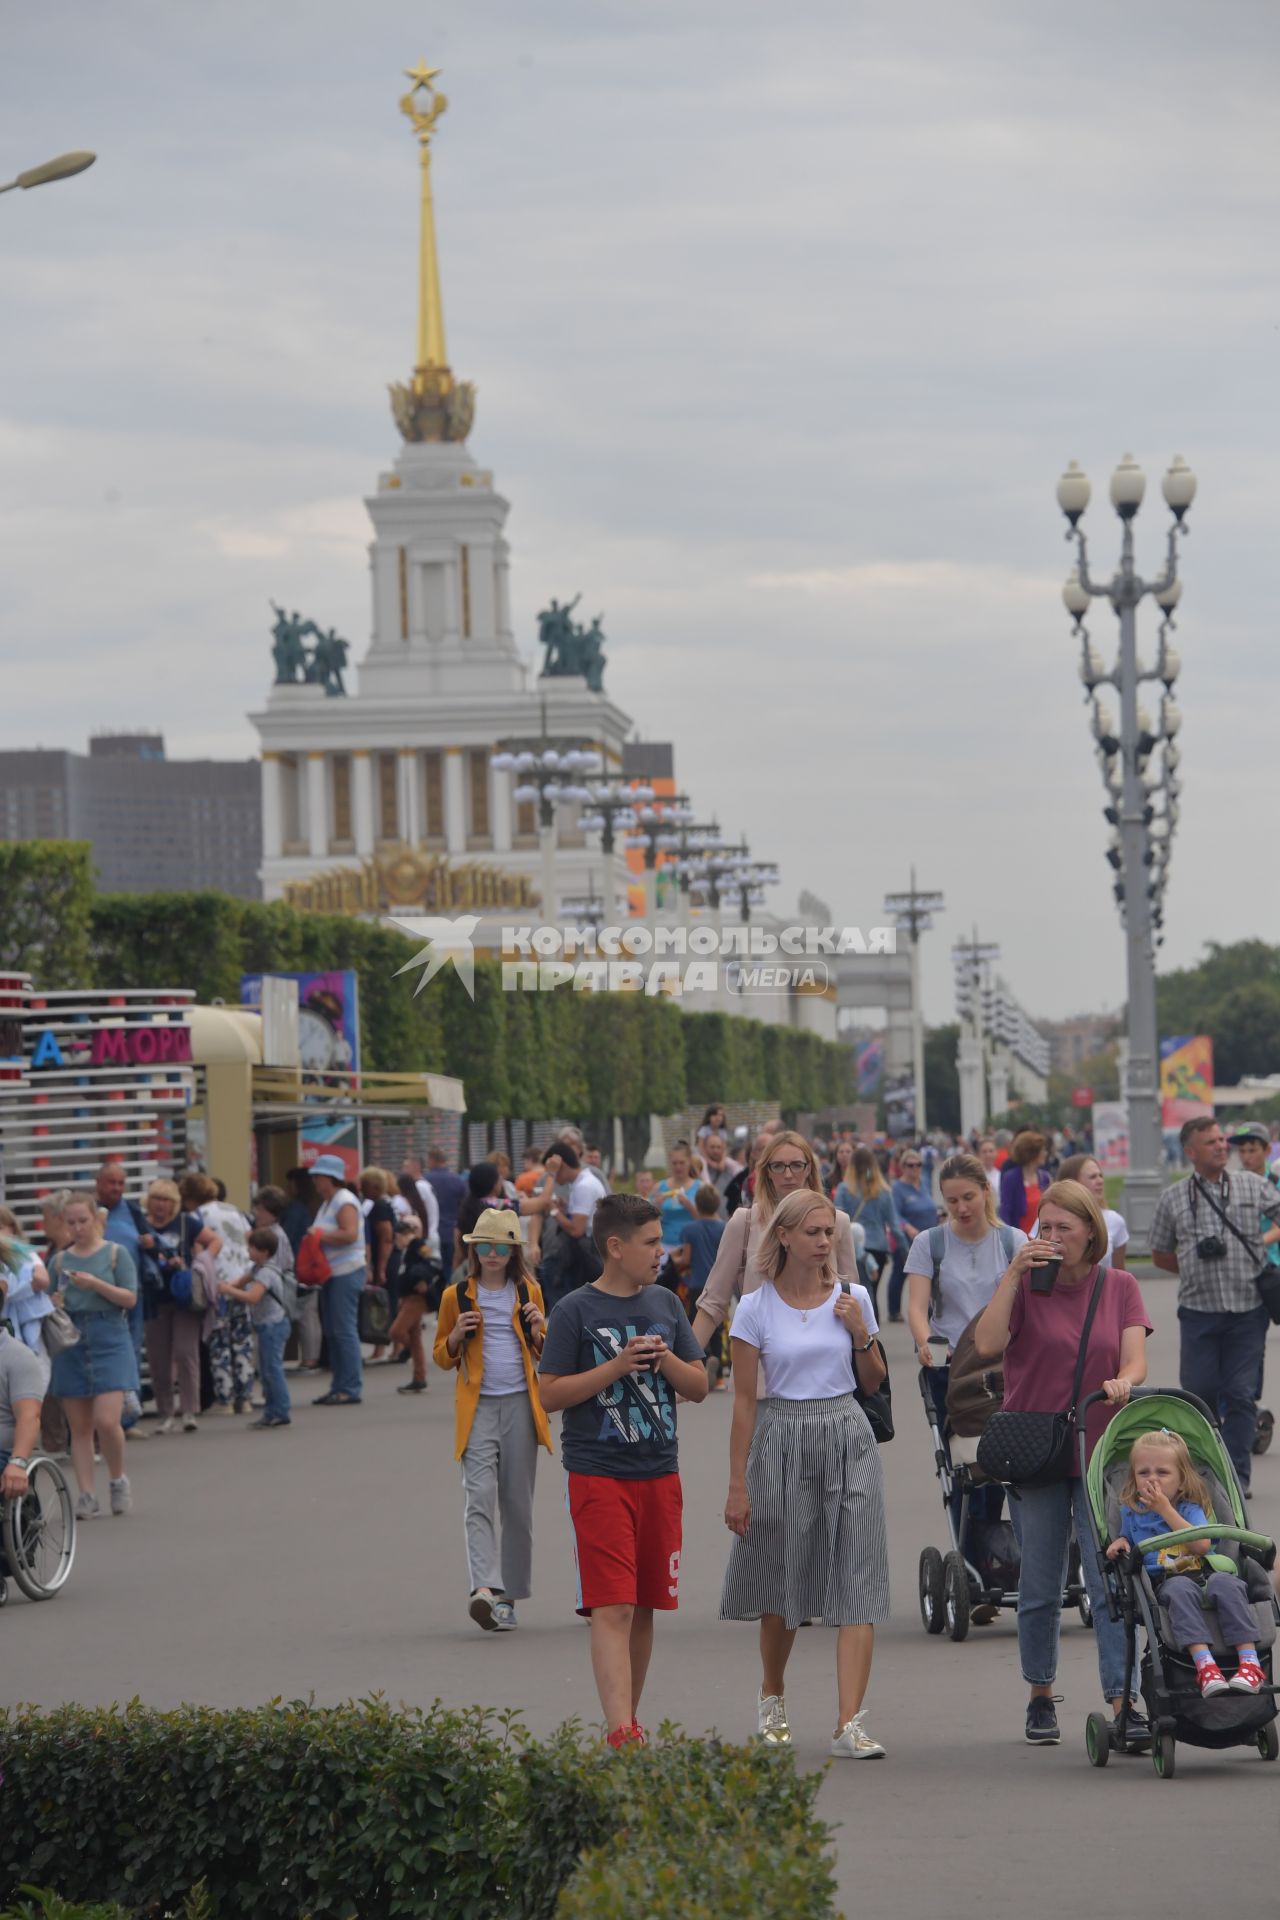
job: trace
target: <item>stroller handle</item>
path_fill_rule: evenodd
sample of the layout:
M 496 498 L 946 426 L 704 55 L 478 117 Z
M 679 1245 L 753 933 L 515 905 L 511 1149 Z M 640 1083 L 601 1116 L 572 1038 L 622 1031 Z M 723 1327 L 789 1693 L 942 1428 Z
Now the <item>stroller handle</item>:
M 1266 1536 L 1230 1525 L 1211 1522 L 1146 1538 L 1138 1544 L 1143 1554 L 1164 1549 L 1188 1538 L 1218 1540 L 1235 1540 L 1260 1552 L 1274 1550 L 1275 1542 Z
M 1184 1389 L 1132 1387 L 1129 1397 L 1129 1403 L 1148 1397 L 1172 1398 L 1188 1405 L 1216 1426 L 1216 1418 L 1206 1403 L 1194 1394 Z M 1100 1390 L 1081 1398 L 1077 1411 L 1077 1428 L 1083 1433 L 1084 1422 L 1080 1417 L 1090 1406 L 1108 1401 L 1106 1394 Z

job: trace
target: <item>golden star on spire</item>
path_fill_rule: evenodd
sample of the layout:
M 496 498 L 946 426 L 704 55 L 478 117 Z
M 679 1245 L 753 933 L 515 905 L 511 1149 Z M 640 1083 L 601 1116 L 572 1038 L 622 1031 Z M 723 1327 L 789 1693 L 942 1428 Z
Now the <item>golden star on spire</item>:
M 435 78 L 441 73 L 442 69 L 429 67 L 424 59 L 420 60 L 414 69 L 404 70 L 405 76 L 419 86 L 424 86 L 430 89 Z

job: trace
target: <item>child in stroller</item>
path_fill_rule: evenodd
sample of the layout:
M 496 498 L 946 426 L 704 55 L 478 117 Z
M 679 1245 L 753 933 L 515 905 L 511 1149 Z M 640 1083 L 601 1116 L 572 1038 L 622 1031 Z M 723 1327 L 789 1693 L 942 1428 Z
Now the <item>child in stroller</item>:
M 1232 1690 L 1257 1695 L 1266 1678 L 1258 1656 L 1255 1618 L 1245 1584 L 1234 1571 L 1204 1566 L 1212 1544 L 1195 1530 L 1211 1522 L 1210 1499 L 1182 1437 L 1164 1428 L 1142 1434 L 1134 1443 L 1129 1459 L 1130 1473 L 1120 1493 L 1122 1534 L 1106 1550 L 1111 1560 L 1157 1536 L 1175 1533 L 1188 1537 L 1144 1554 L 1144 1563 L 1160 1601 L 1167 1608 L 1177 1641 L 1192 1656 L 1202 1697 L 1207 1698 Z M 1204 1636 L 1205 1620 L 1201 1597 L 1202 1586 L 1207 1601 L 1216 1604 L 1223 1640 L 1237 1651 L 1237 1671 L 1227 1680 Z

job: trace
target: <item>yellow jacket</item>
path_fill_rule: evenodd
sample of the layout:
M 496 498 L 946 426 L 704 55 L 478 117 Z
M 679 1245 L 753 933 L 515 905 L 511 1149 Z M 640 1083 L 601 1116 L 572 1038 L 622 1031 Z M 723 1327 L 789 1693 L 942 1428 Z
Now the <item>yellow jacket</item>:
M 461 1458 L 467 1444 L 479 1397 L 483 1371 L 483 1334 L 463 1342 L 456 1357 L 448 1352 L 447 1341 L 459 1318 L 458 1291 L 456 1285 L 449 1283 L 439 1309 L 433 1357 L 438 1367 L 457 1370 L 455 1393 L 455 1459 Z M 550 1453 L 552 1449 L 549 1421 L 540 1401 L 533 1364 L 520 1320 L 519 1298 L 512 1318 L 520 1344 L 528 1394 L 538 1440 Z M 536 1281 L 528 1283 L 529 1300 L 545 1315 L 543 1297 Z M 473 1308 L 477 1303 L 477 1281 L 473 1278 L 468 1281 L 467 1298 Z

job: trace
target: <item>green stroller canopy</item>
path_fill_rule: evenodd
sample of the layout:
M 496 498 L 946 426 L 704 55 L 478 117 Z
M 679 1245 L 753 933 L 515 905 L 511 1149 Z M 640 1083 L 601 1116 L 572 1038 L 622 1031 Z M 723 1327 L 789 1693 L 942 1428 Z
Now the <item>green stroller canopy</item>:
M 1100 1540 L 1107 1538 L 1107 1474 L 1117 1463 L 1127 1461 L 1135 1441 L 1147 1432 L 1164 1429 L 1182 1438 L 1196 1466 L 1207 1467 L 1226 1492 L 1232 1508 L 1231 1514 L 1214 1514 L 1216 1521 L 1245 1529 L 1249 1525 L 1233 1467 L 1220 1433 L 1208 1418 L 1179 1397 L 1155 1392 L 1127 1404 L 1110 1420 L 1089 1461 L 1086 1492 Z

